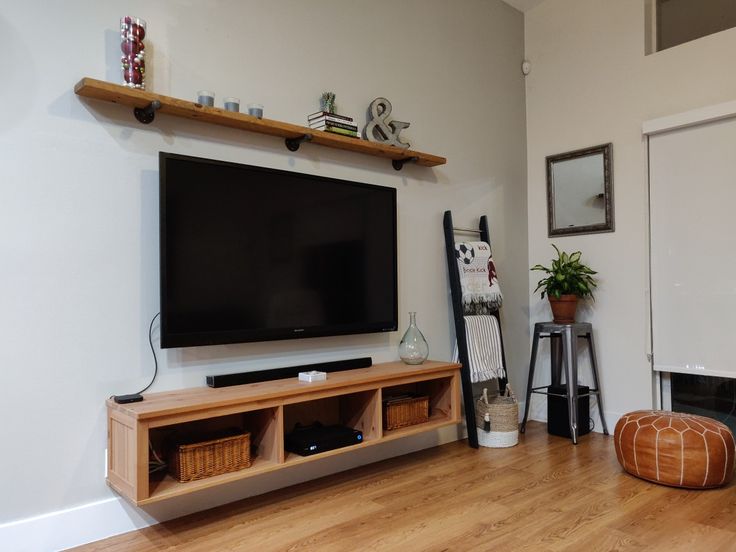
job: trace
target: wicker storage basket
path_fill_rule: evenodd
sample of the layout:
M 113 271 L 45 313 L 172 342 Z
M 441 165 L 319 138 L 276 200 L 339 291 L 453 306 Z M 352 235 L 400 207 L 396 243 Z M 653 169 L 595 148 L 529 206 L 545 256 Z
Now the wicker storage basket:
M 251 463 L 250 446 L 250 432 L 238 434 L 200 442 L 176 445 L 171 452 L 169 459 L 169 471 L 173 477 L 182 482 L 192 481 L 239 470 L 250 467 Z
M 383 401 L 383 428 L 386 430 L 391 430 L 422 423 L 427 422 L 429 418 L 429 398 L 425 396 L 414 397 L 410 396 L 401 396 L 399 397 L 389 397 Z
M 489 400 L 484 388 L 484 397 L 478 400 L 476 404 L 476 425 L 479 445 L 486 447 L 497 448 L 511 447 L 518 443 L 518 418 L 519 414 L 517 400 L 511 389 L 507 384 L 505 395 L 493 397 Z M 483 431 L 486 412 L 490 418 L 490 431 Z

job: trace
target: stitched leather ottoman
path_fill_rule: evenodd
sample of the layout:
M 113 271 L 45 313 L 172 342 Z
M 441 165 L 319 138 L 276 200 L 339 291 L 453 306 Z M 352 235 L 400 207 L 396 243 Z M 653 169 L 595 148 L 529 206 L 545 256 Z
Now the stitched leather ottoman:
M 624 470 L 633 475 L 649 481 L 671 486 L 689 488 L 710 488 L 725 485 L 731 481 L 733 475 L 735 447 L 733 434 L 727 426 L 713 419 L 696 415 L 664 411 L 642 410 L 625 414 L 615 426 L 614 439 L 617 458 Z

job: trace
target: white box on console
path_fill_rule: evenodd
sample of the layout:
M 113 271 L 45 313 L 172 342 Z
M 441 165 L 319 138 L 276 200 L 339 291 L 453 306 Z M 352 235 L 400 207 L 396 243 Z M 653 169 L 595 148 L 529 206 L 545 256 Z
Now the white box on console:
M 298 377 L 300 381 L 308 382 L 323 381 L 327 379 L 327 375 L 325 372 L 315 371 L 311 371 L 307 372 L 300 372 Z

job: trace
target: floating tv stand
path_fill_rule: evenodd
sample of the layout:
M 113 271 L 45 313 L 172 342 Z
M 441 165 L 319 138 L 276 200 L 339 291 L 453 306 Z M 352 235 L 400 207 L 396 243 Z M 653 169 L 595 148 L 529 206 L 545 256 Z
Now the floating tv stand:
M 440 156 L 317 130 L 289 123 L 266 119 L 259 119 L 246 113 L 232 112 L 220 108 L 204 106 L 198 103 L 85 77 L 78 82 L 74 88 L 76 95 L 133 107 L 136 119 L 146 125 L 154 120 L 157 112 L 217 125 L 284 138 L 287 148 L 291 151 L 297 151 L 303 142 L 390 159 L 395 170 L 400 170 L 406 162 L 428 167 L 446 164 L 446 159 Z
M 428 361 L 418 366 L 409 366 L 399 362 L 380 364 L 367 368 L 330 373 L 326 381 L 306 383 L 294 378 L 214 389 L 207 387 L 187 389 L 146 395 L 143 402 L 124 404 L 107 401 L 108 423 L 108 485 L 136 505 L 144 505 L 339 454 L 347 454 L 351 451 L 460 422 L 460 364 Z M 196 433 L 213 432 L 227 427 L 235 427 L 251 432 L 251 443 L 256 451 L 250 468 L 204 479 L 182 483 L 161 472 L 149 473 L 149 441 L 157 449 L 172 432 L 184 430 Z M 362 431 L 364 440 L 360 444 L 303 457 L 284 451 L 284 435 L 298 423 L 311 423 L 315 418 L 326 424 L 343 424 Z M 394 430 L 383 430 L 381 397 L 409 392 L 429 396 L 430 416 L 427 422 Z

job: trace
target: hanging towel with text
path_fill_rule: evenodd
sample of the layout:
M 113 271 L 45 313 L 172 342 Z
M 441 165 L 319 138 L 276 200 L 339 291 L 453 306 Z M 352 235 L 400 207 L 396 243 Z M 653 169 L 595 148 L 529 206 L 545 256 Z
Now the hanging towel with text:
M 494 263 L 492 258 L 490 244 L 478 240 L 477 242 L 461 242 L 455 244 L 455 251 L 460 279 L 464 315 L 478 315 L 489 314 L 499 310 L 502 304 L 502 296 Z

